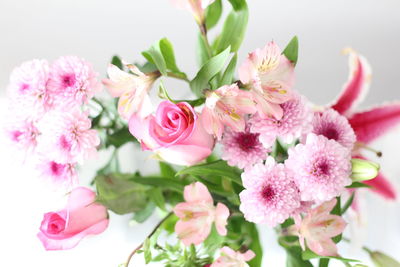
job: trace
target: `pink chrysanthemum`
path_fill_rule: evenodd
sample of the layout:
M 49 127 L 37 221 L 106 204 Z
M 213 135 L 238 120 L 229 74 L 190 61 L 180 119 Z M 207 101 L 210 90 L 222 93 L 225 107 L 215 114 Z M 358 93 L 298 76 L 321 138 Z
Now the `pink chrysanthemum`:
M 8 87 L 8 91 L 10 102 L 10 107 L 18 111 L 18 113 L 23 113 L 26 117 L 35 118 L 41 117 L 46 110 L 50 108 L 52 103 L 51 96 L 46 87 L 49 74 L 49 63 L 45 60 L 33 60 L 22 63 L 19 67 L 14 69 L 10 76 L 10 82 Z
M 13 118 L 14 120 L 11 122 L 7 123 L 4 129 L 6 134 L 8 137 L 11 144 L 20 150 L 24 152 L 28 152 L 29 153 L 34 152 L 37 146 L 40 133 L 37 123 L 34 121 L 29 119 Z
M 53 184 L 58 186 L 61 185 L 70 188 L 77 184 L 77 176 L 75 166 L 75 164 L 65 163 L 67 164 L 58 163 L 54 161 L 43 160 L 38 164 L 37 168 L 39 172 L 42 177 L 48 180 Z
M 223 146 L 222 159 L 226 160 L 230 166 L 236 166 L 243 169 L 250 167 L 254 164 L 259 163 L 266 159 L 270 150 L 264 148 L 259 139 L 259 134 L 255 133 L 250 133 L 248 126 L 245 132 L 236 132 L 231 130 L 227 128 L 224 132 L 224 134 L 221 142 Z
M 54 94 L 57 102 L 57 106 L 69 107 L 72 105 L 81 105 L 85 103 L 96 94 L 95 93 L 101 90 L 101 84 L 97 78 L 98 74 L 93 70 L 92 65 L 83 59 L 73 56 L 66 56 L 60 58 L 53 63 L 50 74 L 48 85 L 49 90 Z
M 268 157 L 265 164 L 259 163 L 250 168 L 246 169 L 242 175 L 243 184 L 246 189 L 240 193 L 240 198 L 241 202 L 240 209 L 248 221 L 256 223 L 265 223 L 272 227 L 279 223 L 283 223 L 300 205 L 300 196 L 298 188 L 288 174 L 283 164 L 277 164 L 272 157 Z
M 285 163 L 288 169 L 292 171 L 294 179 L 301 193 L 301 200 L 306 201 L 314 201 L 318 204 L 331 199 L 341 194 L 346 186 L 351 184 L 351 180 L 349 177 L 351 173 L 351 166 L 350 162 L 351 156 L 349 151 L 344 147 L 335 141 L 329 140 L 323 136 L 318 136 L 312 133 L 307 136 L 306 144 L 297 144 L 294 148 L 289 149 L 288 154 L 289 156 Z
M 315 112 L 312 123 L 312 132 L 318 135 L 322 135 L 331 140 L 337 141 L 338 143 L 347 148 L 351 151 L 353 148 L 356 141 L 356 137 L 354 131 L 351 127 L 347 119 L 336 111 L 332 109 L 329 109 L 323 112 Z
M 292 99 L 282 104 L 281 105 L 283 112 L 282 118 L 277 120 L 274 116 L 263 118 L 258 115 L 253 116 L 250 120 L 251 128 L 251 132 L 260 133 L 260 140 L 266 148 L 272 146 L 278 137 L 283 141 L 287 143 L 292 143 L 294 140 L 310 130 L 312 114 L 308 106 L 307 101 L 304 97 L 297 94 L 294 94 Z
M 91 122 L 87 115 L 87 114 L 76 109 L 69 112 L 55 112 L 49 116 L 42 122 L 43 126 L 43 144 L 41 151 L 54 161 L 60 163 L 74 163 L 82 161 L 92 155 L 96 152 L 96 148 L 99 144 L 100 140 L 96 131 L 91 129 Z

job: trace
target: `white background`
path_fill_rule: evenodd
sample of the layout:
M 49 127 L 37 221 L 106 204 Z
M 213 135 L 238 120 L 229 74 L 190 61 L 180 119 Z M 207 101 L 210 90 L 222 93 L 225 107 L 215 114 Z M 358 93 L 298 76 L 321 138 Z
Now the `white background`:
M 128 60 L 141 61 L 140 53 L 161 37 L 168 37 L 174 45 L 179 66 L 192 77 L 197 69 L 195 56 L 196 26 L 189 13 L 173 8 L 167 0 L 80 0 L 0 0 L 0 96 L 4 97 L 9 75 L 13 67 L 25 60 L 36 58 L 56 59 L 60 55 L 78 55 L 92 62 L 103 77 L 108 62 L 113 54 L 118 54 Z M 324 104 L 332 101 L 347 78 L 347 58 L 340 53 L 344 47 L 351 46 L 366 56 L 373 67 L 373 82 L 371 91 L 362 107 L 400 98 L 399 74 L 400 20 L 400 2 L 394 0 L 249 0 L 250 18 L 247 34 L 240 53 L 239 62 L 243 61 L 245 54 L 273 39 L 282 47 L 296 34 L 300 38 L 300 58 L 296 69 L 297 79 L 296 88 L 315 103 Z M 1 266 L 116 266 L 124 261 L 131 250 L 139 244 L 158 219 L 155 215 L 147 225 L 135 226 L 129 225 L 130 216 L 111 216 L 110 225 L 104 234 L 86 239 L 73 250 L 58 252 L 45 252 L 35 236 L 41 221 L 42 213 L 56 208 L 60 203 L 56 193 L 51 193 L 32 175 L 27 166 L 18 165 L 10 150 L 1 142 L 0 160 L 1 174 L 0 199 L 1 215 L 0 226 Z M 400 247 L 398 243 L 400 236 L 399 202 L 388 203 L 367 192 L 364 199 L 364 221 L 357 230 L 357 236 L 372 249 L 381 249 L 400 259 Z M 400 130 L 391 133 L 373 146 L 383 151 L 382 168 L 399 189 L 400 168 L 399 164 Z M 262 226 L 265 251 L 265 266 L 284 266 L 284 254 L 276 244 L 273 231 Z M 125 147 L 123 155 L 127 169 L 132 170 L 144 164 L 149 171 L 156 165 L 144 155 L 139 155 L 130 147 Z M 107 153 L 101 153 L 98 159 L 88 163 L 82 176 L 82 183 L 89 181 L 96 167 L 105 162 Z M 182 82 L 168 81 L 167 86 L 177 96 L 187 89 Z M 343 247 L 341 252 L 345 256 L 367 259 L 363 253 Z M 4 98 L 0 102 L 1 114 L 4 114 L 5 103 Z M 138 256 L 137 266 L 143 266 Z

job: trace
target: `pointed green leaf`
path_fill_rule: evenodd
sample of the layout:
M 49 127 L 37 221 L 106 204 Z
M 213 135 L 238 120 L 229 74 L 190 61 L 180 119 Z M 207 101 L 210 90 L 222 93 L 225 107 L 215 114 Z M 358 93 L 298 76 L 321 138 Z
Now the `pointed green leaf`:
M 323 259 L 333 259 L 338 260 L 344 262 L 359 262 L 359 260 L 352 259 L 339 257 L 335 256 L 321 256 L 315 253 L 307 248 L 306 250 L 302 252 L 302 259 L 304 260 L 308 260 L 316 258 Z
M 235 54 L 232 58 L 223 75 L 220 82 L 220 86 L 227 85 L 229 85 L 233 83 L 236 68 L 237 60 L 237 55 L 235 52 Z
M 298 58 L 298 40 L 297 36 L 294 36 L 286 47 L 283 51 L 282 54 L 284 54 L 288 59 L 290 61 L 295 65 L 297 64 Z
M 112 58 L 111 63 L 112 64 L 116 66 L 120 69 L 122 70 L 124 69 L 122 61 L 120 57 L 116 55 L 115 54 Z
M 158 188 L 154 188 L 147 191 L 147 193 L 152 201 L 162 210 L 166 211 L 165 202 L 165 201 L 161 188 L 157 187 Z
M 224 66 L 230 52 L 230 46 L 223 51 L 206 62 L 201 68 L 194 79 L 190 83 L 191 88 L 194 93 L 198 96 L 202 96 L 202 91 L 208 87 L 210 81 L 213 77 L 219 73 Z
M 173 167 L 169 164 L 165 162 L 160 161 L 159 164 L 160 172 L 163 177 L 175 179 L 175 176 L 176 172 Z
M 207 7 L 205 14 L 206 20 L 206 26 L 207 30 L 208 30 L 214 27 L 218 22 L 222 14 L 222 4 L 221 0 L 216 0 L 216 1 Z
M 166 38 L 164 38 L 159 41 L 159 47 L 162 54 L 164 58 L 166 65 L 167 69 L 169 69 L 174 72 L 180 72 L 179 68 L 177 67 L 175 57 L 173 48 L 172 43 Z

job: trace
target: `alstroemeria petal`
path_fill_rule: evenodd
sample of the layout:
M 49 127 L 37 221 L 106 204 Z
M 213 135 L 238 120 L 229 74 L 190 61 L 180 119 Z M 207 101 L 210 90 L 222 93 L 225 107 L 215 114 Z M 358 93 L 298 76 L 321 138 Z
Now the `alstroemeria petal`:
M 224 204 L 220 203 L 218 203 L 216 207 L 215 214 L 215 220 L 216 228 L 219 234 L 225 236 L 227 233 L 226 224 L 227 226 L 227 220 L 229 216 L 230 215 L 229 210 Z
M 337 248 L 335 243 L 330 239 L 326 239 L 324 240 L 307 240 L 307 245 L 312 251 L 321 256 L 337 256 Z
M 352 49 L 347 49 L 346 51 L 349 55 L 349 65 L 350 69 L 349 78 L 337 100 L 331 107 L 340 113 L 340 114 L 345 115 L 350 115 L 352 111 L 358 103 L 362 101 L 368 91 L 370 85 L 371 75 L 371 68 L 369 64 L 366 59 L 362 56 L 358 54 Z
M 205 185 L 199 182 L 197 182 L 184 187 L 184 197 L 185 201 L 190 202 L 203 202 L 213 204 L 213 200 L 210 193 Z
M 386 104 L 363 112 L 355 113 L 349 120 L 350 123 L 355 132 L 357 137 L 357 141 L 367 144 L 384 134 L 391 129 L 400 124 L 400 102 L 396 102 L 394 103 Z

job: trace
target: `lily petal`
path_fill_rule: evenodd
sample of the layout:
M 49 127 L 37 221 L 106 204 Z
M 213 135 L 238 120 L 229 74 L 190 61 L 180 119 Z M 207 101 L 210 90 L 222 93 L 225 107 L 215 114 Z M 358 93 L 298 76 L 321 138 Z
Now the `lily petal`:
M 347 82 L 344 86 L 341 93 L 336 101 L 331 107 L 340 113 L 340 114 L 349 116 L 352 112 L 352 111 L 364 98 L 369 89 L 371 77 L 371 68 L 369 64 L 365 58 L 350 48 L 345 50 L 345 54 L 349 54 L 349 64 L 350 70 L 349 77 Z
M 385 176 L 380 172 L 376 178 L 366 181 L 364 181 L 364 183 L 372 187 L 372 190 L 389 200 L 395 200 L 397 196 L 397 194 L 393 186 Z
M 363 112 L 355 113 L 349 120 L 350 123 L 355 132 L 357 137 L 357 141 L 367 144 L 384 134 L 395 126 L 400 125 L 400 102 L 396 102 L 376 107 L 371 109 Z

